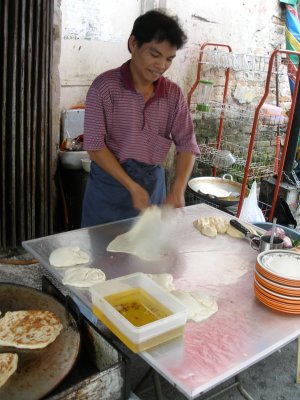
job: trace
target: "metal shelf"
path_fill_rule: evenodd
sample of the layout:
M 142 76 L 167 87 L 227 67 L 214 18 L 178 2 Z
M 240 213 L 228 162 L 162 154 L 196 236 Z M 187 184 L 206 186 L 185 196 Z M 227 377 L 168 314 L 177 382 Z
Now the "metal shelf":
M 255 78 L 258 78 L 258 74 L 262 74 L 264 78 L 269 71 L 270 55 L 249 54 L 243 53 L 236 53 L 232 51 L 225 51 L 215 48 L 216 49 L 202 50 L 200 51 L 199 64 L 210 66 L 213 68 L 224 69 L 230 69 L 236 72 L 243 72 L 249 75 L 253 74 Z M 270 73 L 284 76 L 288 76 L 290 74 L 292 63 L 288 57 L 284 54 L 279 53 L 276 58 L 275 62 L 271 69 Z
M 221 142 L 219 148 L 218 147 L 217 143 L 203 144 L 198 145 L 200 153 L 197 157 L 197 161 L 212 167 L 214 167 L 215 158 L 219 151 L 220 150 L 228 150 L 233 154 L 236 160 L 232 166 L 226 168 L 222 166 L 222 170 L 230 174 L 240 180 L 244 177 L 246 163 L 248 152 L 248 148 L 227 141 L 225 142 Z M 250 166 L 248 176 L 248 180 L 259 179 L 263 177 L 272 176 L 276 173 L 274 166 L 279 165 L 281 159 L 268 155 L 264 152 L 255 151 Z
M 246 108 L 238 107 L 234 105 L 218 103 L 218 102 L 211 101 L 207 106 L 207 111 L 197 111 L 197 103 L 192 102 L 190 105 L 190 110 L 192 114 L 193 119 L 196 120 L 202 118 L 212 118 L 216 119 L 222 116 L 227 119 L 232 119 L 252 126 L 255 112 L 255 108 L 248 107 Z M 282 129 L 286 129 L 288 121 L 288 117 L 281 115 L 267 115 L 261 110 L 259 117 L 259 122 L 262 126 L 274 128 L 278 127 Z

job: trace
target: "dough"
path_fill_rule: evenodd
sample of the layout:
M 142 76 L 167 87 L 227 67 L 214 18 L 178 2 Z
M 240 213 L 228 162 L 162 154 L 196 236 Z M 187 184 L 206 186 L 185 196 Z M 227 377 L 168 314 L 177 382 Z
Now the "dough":
M 18 363 L 18 355 L 13 353 L 3 353 L 1 354 L 0 355 L 0 387 L 4 385 L 13 373 L 16 371 Z
M 212 217 L 214 222 L 214 226 L 216 227 L 218 233 L 223 234 L 225 234 L 227 231 L 229 225 L 229 220 L 225 219 L 221 217 Z
M 50 255 L 49 260 L 50 264 L 56 267 L 69 267 L 82 264 L 88 263 L 90 259 L 89 255 L 83 251 L 77 246 L 67 246 L 65 247 L 61 247 L 54 250 Z
M 166 290 L 169 291 L 175 290 L 175 287 L 173 283 L 173 277 L 171 274 L 167 273 L 163 273 L 161 274 L 148 274 L 148 275 L 151 279 L 157 283 Z
M 245 238 L 245 235 L 241 232 L 235 228 L 231 225 L 229 223 L 228 228 L 226 233 L 230 236 L 234 238 L 242 239 Z M 255 234 L 257 234 L 256 230 L 250 225 L 247 224 L 243 222 L 242 224 L 252 233 Z
M 216 227 L 215 224 L 214 218 L 210 217 L 202 217 L 194 221 L 193 225 L 204 235 L 211 237 L 216 237 L 218 232 Z
M 85 267 L 74 267 L 76 268 L 71 268 L 66 271 L 63 278 L 62 283 L 65 285 L 69 285 L 79 287 L 85 287 L 87 288 L 98 283 L 105 281 L 106 277 L 103 271 L 99 269 L 95 268 Z
M 216 302 L 212 297 L 195 291 L 189 292 L 184 291 L 180 290 L 175 290 L 170 292 L 175 296 L 187 307 L 188 313 L 188 320 L 192 320 L 198 322 L 205 320 L 218 311 L 218 306 Z
M 114 252 L 121 252 L 133 254 L 145 261 L 155 261 L 161 258 L 166 251 L 168 247 L 170 232 L 172 228 L 171 216 L 172 212 L 168 210 L 166 215 L 164 212 L 164 223 L 162 223 L 162 209 L 156 206 L 153 206 L 146 209 L 141 215 L 137 221 L 129 231 L 121 235 L 117 236 L 114 240 L 110 242 L 107 248 L 107 251 Z

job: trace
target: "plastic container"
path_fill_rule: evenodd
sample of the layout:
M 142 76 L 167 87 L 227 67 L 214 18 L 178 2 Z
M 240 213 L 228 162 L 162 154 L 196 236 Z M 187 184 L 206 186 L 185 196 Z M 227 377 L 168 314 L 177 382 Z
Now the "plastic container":
M 80 170 L 83 168 L 81 159 L 89 157 L 87 151 L 63 151 L 59 150 L 59 155 L 62 166 L 67 169 L 74 170 Z
M 168 292 L 163 289 L 159 285 L 146 275 L 142 273 L 137 273 L 106 281 L 89 288 L 92 296 L 92 308 L 95 315 L 125 344 L 134 352 L 138 352 L 143 351 L 176 337 L 182 335 L 187 318 L 187 309 L 183 304 Z M 145 324 L 141 326 L 137 326 L 132 323 L 111 305 L 108 300 L 117 295 L 124 294 L 141 289 L 165 309 L 169 310 L 169 315 Z M 140 311 L 137 311 L 137 317 L 140 316 Z M 122 303 L 127 305 L 130 303 Z
M 208 80 L 201 80 L 199 81 L 198 90 L 198 97 L 196 109 L 201 112 L 207 112 L 211 109 L 209 105 L 213 87 L 213 82 Z
M 88 158 L 85 158 L 81 159 L 83 169 L 87 172 L 90 172 L 91 166 L 91 160 Z

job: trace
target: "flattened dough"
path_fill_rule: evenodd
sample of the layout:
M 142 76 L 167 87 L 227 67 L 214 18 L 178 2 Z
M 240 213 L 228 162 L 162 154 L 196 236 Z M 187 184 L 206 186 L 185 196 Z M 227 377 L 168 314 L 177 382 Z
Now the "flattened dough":
M 166 290 L 169 291 L 175 290 L 175 287 L 173 283 L 173 277 L 171 274 L 167 273 L 163 273 L 161 274 L 148 274 L 148 275 L 151 279 L 157 283 Z
M 188 319 L 193 321 L 198 322 L 205 320 L 218 311 L 218 307 L 217 303 L 213 297 L 194 291 L 190 292 L 179 290 L 175 290 L 170 292 L 175 296 L 187 307 L 188 311 Z
M 168 210 L 163 223 L 162 222 L 162 209 L 156 206 L 153 206 L 146 209 L 141 215 L 137 221 L 129 231 L 121 235 L 117 236 L 114 240 L 110 242 L 107 248 L 107 251 L 114 252 L 122 252 L 136 255 L 138 257 L 146 261 L 154 261 L 160 259 L 167 250 L 169 240 L 169 233 L 172 225 L 169 217 L 172 211 Z
M 71 267 L 77 265 L 84 264 L 88 263 L 90 259 L 89 255 L 85 252 L 81 250 L 79 246 L 66 246 L 64 247 L 60 247 L 54 250 L 50 255 L 49 260 L 50 264 L 57 268 L 62 267 Z
M 230 236 L 234 238 L 242 239 L 245 238 L 245 235 L 241 232 L 235 228 L 231 225 L 229 223 L 228 228 L 226 233 Z M 252 233 L 255 234 L 257 234 L 256 230 L 250 225 L 244 222 L 241 223 Z
M 103 271 L 99 269 L 95 268 L 85 267 L 73 267 L 75 268 L 70 268 L 65 272 L 64 277 L 62 281 L 63 284 L 68 285 L 79 287 L 85 287 L 87 288 L 98 283 L 105 281 L 106 277 Z

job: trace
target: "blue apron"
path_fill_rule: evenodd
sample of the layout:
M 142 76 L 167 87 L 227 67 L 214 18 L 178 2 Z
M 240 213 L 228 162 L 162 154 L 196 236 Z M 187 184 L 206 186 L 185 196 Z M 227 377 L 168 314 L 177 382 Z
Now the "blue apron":
M 134 217 L 138 215 L 139 211 L 133 207 L 131 196 L 128 190 L 115 179 L 107 173 L 94 162 L 92 160 L 91 168 L 86 187 L 83 202 L 81 228 Z M 129 158 L 122 166 L 128 175 L 148 192 L 150 198 L 149 203 L 158 205 L 163 203 L 166 196 L 165 173 L 164 168 L 159 165 L 151 165 L 139 162 Z

